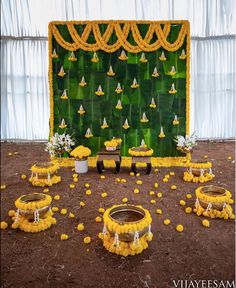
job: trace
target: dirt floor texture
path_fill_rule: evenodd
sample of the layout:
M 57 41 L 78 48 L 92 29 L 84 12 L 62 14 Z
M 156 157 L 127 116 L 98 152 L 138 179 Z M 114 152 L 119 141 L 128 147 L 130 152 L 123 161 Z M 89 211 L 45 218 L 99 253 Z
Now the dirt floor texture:
M 121 168 L 120 174 L 115 175 L 113 170 L 107 169 L 104 173 L 106 179 L 101 179 L 95 168 L 90 168 L 88 173 L 80 175 L 74 189 L 69 188 L 69 184 L 73 183 L 72 168 L 62 168 L 57 172 L 62 178 L 62 182 L 49 188 L 49 194 L 54 197 L 58 193 L 61 197 L 59 201 L 53 200 L 53 206 L 60 208 L 67 208 L 68 214 L 62 215 L 58 212 L 54 214 L 58 224 L 43 232 L 33 234 L 11 229 L 12 220 L 8 215 L 9 209 L 15 209 L 14 202 L 19 196 L 33 192 L 43 192 L 44 188 L 33 187 L 28 180 L 31 174 L 30 167 L 36 162 L 49 161 L 49 156 L 44 150 L 44 143 L 31 144 L 1 143 L 1 185 L 6 185 L 6 189 L 1 189 L 1 221 L 6 221 L 9 225 L 7 229 L 1 231 L 1 287 L 27 288 L 56 287 L 103 288 L 134 287 L 160 288 L 175 287 L 172 280 L 207 280 L 212 279 L 233 281 L 235 277 L 234 270 L 235 249 L 233 220 L 210 219 L 210 228 L 203 227 L 201 221 L 205 217 L 198 217 L 195 213 L 186 214 L 183 207 L 179 203 L 180 199 L 186 200 L 188 206 L 194 207 L 195 197 L 194 190 L 199 187 L 200 183 L 187 183 L 182 180 L 185 169 L 180 167 L 158 168 L 158 172 L 152 171 L 151 175 L 146 175 L 144 170 L 140 170 L 140 177 L 130 176 L 128 168 Z M 96 223 L 95 218 L 99 216 L 98 207 L 108 208 L 115 204 L 120 204 L 123 197 L 128 197 L 130 204 L 139 204 L 149 210 L 153 219 L 152 230 L 154 237 L 147 250 L 138 255 L 125 257 L 117 256 L 106 251 L 97 235 L 102 231 L 103 223 Z M 232 192 L 235 200 L 235 142 L 199 142 L 193 153 L 193 157 L 203 159 L 206 154 L 213 165 L 213 173 L 217 176 L 212 181 L 202 185 L 212 184 L 223 187 Z M 171 171 L 176 172 L 166 184 L 162 180 L 164 175 Z M 85 195 L 84 183 L 90 183 L 92 195 Z M 161 198 L 149 195 L 150 190 L 164 194 Z M 82 239 L 86 236 L 91 236 L 92 240 L 91 244 L 84 244 Z M 75 228 L 81 221 L 85 226 L 85 230 L 81 232 Z M 61 241 L 60 236 L 63 232 L 69 236 L 68 241 Z M 182 233 L 177 232 L 176 227 L 179 223 L 185 227 Z M 115 183 L 117 177 L 126 179 L 127 183 Z M 167 226 L 162 223 L 167 218 L 171 219 L 171 224 Z M 76 215 L 73 220 L 67 216 L 71 211 Z M 143 185 L 136 185 L 136 179 L 142 179 Z M 140 194 L 134 194 L 134 188 L 140 188 Z M 157 208 L 162 209 L 163 215 L 156 214 Z M 109 194 L 105 199 L 100 196 L 102 192 Z M 171 185 L 177 185 L 177 190 L 170 190 Z M 80 208 L 79 201 L 84 201 L 86 205 Z M 159 182 L 159 188 L 154 188 L 154 182 Z M 157 204 L 151 204 L 150 199 L 155 199 Z M 22 174 L 28 175 L 26 179 L 21 179 Z M 192 195 L 191 199 L 185 198 L 188 193 Z

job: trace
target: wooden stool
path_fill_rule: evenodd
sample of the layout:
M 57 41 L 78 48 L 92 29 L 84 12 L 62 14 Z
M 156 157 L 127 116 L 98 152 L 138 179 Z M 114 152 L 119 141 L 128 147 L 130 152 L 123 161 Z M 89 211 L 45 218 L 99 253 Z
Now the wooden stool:
M 150 173 L 152 168 L 151 163 L 151 157 L 139 156 L 133 156 L 132 159 L 131 171 L 135 173 L 137 173 L 136 167 L 136 163 L 145 163 L 147 164 L 146 173 L 148 176 Z
M 114 151 L 106 151 L 104 148 L 103 150 L 97 153 L 97 167 L 98 173 L 102 173 L 104 169 L 104 165 L 103 161 L 106 160 L 111 160 L 115 161 L 116 169 L 115 168 L 115 173 L 118 173 L 120 170 L 121 158 L 120 153 L 120 149 L 118 149 Z

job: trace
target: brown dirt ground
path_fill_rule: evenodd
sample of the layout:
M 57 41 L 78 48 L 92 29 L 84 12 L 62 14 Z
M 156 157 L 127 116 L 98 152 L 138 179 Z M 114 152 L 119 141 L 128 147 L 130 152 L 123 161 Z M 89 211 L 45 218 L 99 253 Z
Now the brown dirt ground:
M 130 177 L 128 169 L 122 169 L 118 176 L 108 169 L 104 172 L 106 177 L 103 181 L 95 169 L 90 169 L 89 173 L 79 176 L 79 181 L 74 189 L 69 189 L 73 173 L 71 168 L 60 168 L 59 173 L 62 177 L 62 182 L 51 187 L 49 194 L 53 196 L 60 194 L 62 198 L 58 201 L 53 200 L 53 205 L 60 208 L 64 207 L 76 215 L 76 219 L 70 219 L 66 216 L 56 213 L 57 224 L 50 229 L 43 232 L 34 234 L 26 233 L 8 228 L 1 232 L 1 287 L 33 288 L 50 287 L 79 287 L 83 288 L 94 287 L 124 287 L 136 287 L 163 288 L 172 286 L 172 280 L 183 279 L 187 280 L 212 279 L 233 280 L 235 276 L 234 271 L 235 246 L 234 237 L 234 221 L 230 220 L 212 219 L 210 229 L 204 228 L 201 224 L 202 219 L 194 214 L 186 214 L 183 207 L 178 204 L 180 199 L 186 199 L 186 193 L 194 194 L 194 189 L 200 185 L 196 183 L 185 183 L 182 179 L 184 168 L 174 167 L 170 168 L 160 168 L 157 173 L 151 173 L 148 177 L 142 170 L 140 178 L 143 182 L 140 194 L 133 194 L 137 177 Z M 138 256 L 121 257 L 106 251 L 97 235 L 102 229 L 103 224 L 95 222 L 99 207 L 107 208 L 114 204 L 121 203 L 122 197 L 127 197 L 130 203 L 139 204 L 150 210 L 153 218 L 152 230 L 154 234 L 154 238 L 148 249 Z M 9 209 L 14 209 L 14 200 L 21 195 L 33 192 L 42 192 L 44 188 L 34 187 L 26 180 L 21 180 L 21 173 L 30 176 L 30 166 L 37 161 L 48 160 L 48 155 L 44 150 L 44 144 L 25 144 L 3 143 L 1 151 L 1 165 L 2 171 L 1 184 L 6 184 L 7 188 L 1 191 L 1 220 L 7 221 L 10 227 L 12 221 L 7 214 Z M 235 166 L 234 161 L 235 142 L 216 143 L 212 142 L 200 142 L 192 156 L 203 158 L 206 154 L 213 163 L 213 172 L 217 175 L 211 183 L 227 188 L 235 195 Z M 152 184 L 157 181 L 160 187 L 154 191 L 163 191 L 163 198 L 155 198 L 158 202 L 154 205 L 149 202 L 155 196 L 149 196 L 148 192 L 154 189 Z M 163 175 L 173 170 L 175 173 L 166 184 L 162 182 Z M 92 195 L 86 197 L 84 183 L 91 183 Z M 88 245 L 83 244 L 83 237 L 88 235 L 92 236 L 92 243 Z M 85 223 L 85 231 L 80 232 L 75 229 L 76 225 L 81 222 Z M 184 224 L 184 233 L 179 233 L 174 229 L 178 223 Z M 70 235 L 70 239 L 66 241 L 59 240 L 61 232 Z M 128 183 L 115 183 L 115 177 L 126 178 Z M 168 227 L 162 223 L 165 218 L 171 218 L 171 223 Z M 154 211 L 158 208 L 163 209 L 163 215 L 157 215 Z M 187 201 L 187 205 L 193 206 L 195 196 Z M 104 191 L 108 193 L 108 198 L 103 198 L 99 195 Z M 169 189 L 172 184 L 177 184 L 177 191 Z M 79 204 L 82 200 L 87 204 L 79 210 Z M 18 155 L 9 156 L 8 153 L 18 151 Z M 227 160 L 227 156 L 232 156 L 232 161 Z

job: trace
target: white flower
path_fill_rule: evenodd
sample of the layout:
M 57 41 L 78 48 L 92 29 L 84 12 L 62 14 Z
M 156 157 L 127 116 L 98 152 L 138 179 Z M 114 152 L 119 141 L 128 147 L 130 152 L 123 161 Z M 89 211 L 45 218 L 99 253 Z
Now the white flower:
M 46 146 L 45 151 L 49 152 L 50 156 L 54 156 L 57 154 L 62 154 L 62 153 L 71 151 L 71 147 L 75 145 L 74 138 L 73 140 L 69 134 L 62 133 L 64 134 L 58 134 L 57 131 L 51 139 L 51 141 L 46 144 Z

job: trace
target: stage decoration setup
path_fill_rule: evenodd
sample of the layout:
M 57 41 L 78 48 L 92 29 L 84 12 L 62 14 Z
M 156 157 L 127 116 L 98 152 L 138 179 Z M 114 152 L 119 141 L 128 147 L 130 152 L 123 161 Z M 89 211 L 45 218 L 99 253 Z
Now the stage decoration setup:
M 231 206 L 229 205 L 234 202 L 232 198 L 232 194 L 227 190 L 221 187 L 213 186 L 214 185 L 210 185 L 208 186 L 204 186 L 198 187 L 195 191 L 196 199 L 194 212 L 199 216 L 203 215 L 203 216 L 212 218 L 235 219 L 235 215 L 233 214 L 233 210 Z
M 61 177 L 57 175 L 56 176 L 57 171 L 59 168 L 59 164 L 55 162 L 41 162 L 34 164 L 31 168 L 32 174 L 29 180 L 32 184 L 34 186 L 38 186 L 42 187 L 47 186 L 51 186 L 60 182 L 61 181 Z
M 75 172 L 78 173 L 87 173 L 88 169 L 88 161 L 87 159 L 90 154 L 91 156 L 91 151 L 89 148 L 82 145 L 80 145 L 74 149 L 69 154 L 75 158 Z
M 199 160 L 200 161 L 189 162 L 188 165 L 187 171 L 184 172 L 183 180 L 187 182 L 198 182 L 202 183 L 207 182 L 213 179 L 215 176 L 212 172 L 212 164 L 211 162 Z
M 152 219 L 149 211 L 140 206 L 121 204 L 123 205 L 115 205 L 110 208 L 106 210 L 103 216 L 104 225 L 102 233 L 99 233 L 99 237 L 103 240 L 103 245 L 109 252 L 124 256 L 133 255 L 141 253 L 143 250 L 148 248 L 148 241 L 151 241 L 153 237 L 151 230 L 151 225 Z
M 104 142 L 116 135 L 122 139 L 121 156 L 129 159 L 129 147 L 136 147 L 138 142 L 144 139 L 148 146 L 153 150 L 152 161 L 157 162 L 156 157 L 160 158 L 159 164 L 164 166 L 179 165 L 186 163 L 186 155 L 176 149 L 172 139 L 179 134 L 189 135 L 189 74 L 190 48 L 189 25 L 188 21 L 58 21 L 49 23 L 49 72 L 50 94 L 50 138 L 56 133 L 68 133 L 74 137 L 76 144 L 81 144 L 90 148 L 94 157 L 102 148 Z M 91 158 L 92 167 L 96 165 Z M 129 161 L 123 161 L 126 166 Z
M 51 227 L 51 225 L 56 224 L 56 220 L 53 216 L 53 212 L 51 210 L 51 204 L 52 200 L 51 196 L 41 193 L 31 193 L 33 194 L 24 195 L 20 197 L 15 201 L 15 205 L 18 211 L 12 211 L 11 215 L 14 222 L 12 225 L 13 230 L 17 228 L 25 232 L 29 232 L 33 233 L 42 231 L 47 229 Z

